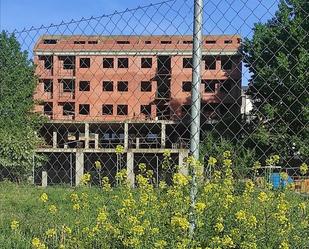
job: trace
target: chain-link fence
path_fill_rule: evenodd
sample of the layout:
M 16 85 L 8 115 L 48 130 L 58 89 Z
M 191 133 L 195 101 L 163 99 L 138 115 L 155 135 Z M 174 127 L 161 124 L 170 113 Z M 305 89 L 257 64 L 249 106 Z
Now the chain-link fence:
M 202 161 L 205 178 L 211 177 L 213 169 L 208 164 L 210 156 L 217 157 L 230 150 L 235 162 L 235 175 L 240 179 L 263 176 L 270 170 L 273 183 L 280 180 L 280 171 L 288 174 L 288 181 L 295 183 L 298 191 L 309 192 L 309 177 L 301 174 L 300 165 L 308 159 L 308 4 L 273 1 L 205 1 L 201 14 L 203 14 L 203 22 L 194 15 L 194 1 L 171 0 L 106 15 L 13 32 L 22 49 L 28 52 L 26 66 L 30 68 L 33 61 L 37 85 L 34 93 L 35 113 L 43 114 L 45 120 L 33 136 L 35 153 L 27 153 L 23 143 L 32 144 L 31 138 L 20 136 L 17 148 L 25 153 L 15 163 L 7 158 L 15 154 L 10 135 L 5 132 L 7 144 L 3 143 L 1 158 L 1 178 L 18 179 L 29 176 L 36 185 L 68 184 L 74 186 L 79 184 L 84 173 L 90 172 L 93 185 L 100 184 L 101 178 L 107 176 L 114 185 L 117 181 L 114 176 L 122 169 L 126 169 L 130 183 L 133 187 L 139 163 L 144 163 L 154 171 L 156 185 L 168 169 L 168 176 L 192 153 Z M 16 97 L 28 97 L 16 93 L 24 89 L 26 82 L 24 78 L 21 83 L 22 87 L 14 89 Z M 161 168 L 167 153 L 170 158 L 170 169 Z M 10 108 L 3 105 L 1 116 L 10 118 Z M 3 41 L 1 51 L 5 58 L 9 58 Z M 192 37 L 194 20 L 197 29 Z M 20 72 L 20 77 L 31 77 Z M 7 75 L 2 73 L 1 77 L 4 81 Z M 2 92 L 8 96 L 6 89 L 2 88 Z M 15 103 L 23 102 L 13 98 Z M 13 115 L 23 115 L 12 111 Z

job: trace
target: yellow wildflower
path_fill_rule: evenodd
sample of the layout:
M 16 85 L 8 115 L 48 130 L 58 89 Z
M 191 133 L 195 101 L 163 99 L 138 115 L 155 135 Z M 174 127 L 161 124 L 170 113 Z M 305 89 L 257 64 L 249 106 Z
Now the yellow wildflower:
M 255 161 L 253 165 L 253 168 L 256 169 L 256 170 L 261 168 L 261 163 L 259 161 Z
M 234 248 L 235 246 L 235 245 L 231 237 L 227 235 L 223 235 L 225 236 L 222 238 L 222 245 L 225 247 Z
M 99 170 L 102 168 L 101 162 L 99 161 L 95 161 L 95 167 L 98 171 Z
M 214 225 L 214 228 L 217 233 L 218 232 L 222 232 L 224 229 L 224 225 L 222 223 L 218 222 Z
M 241 221 L 246 219 L 246 215 L 245 211 L 241 210 L 237 212 L 236 215 L 236 220 Z
M 102 186 L 103 190 L 107 191 L 107 192 L 112 190 L 111 185 L 109 182 L 109 178 L 107 177 L 103 177 L 102 180 Z
M 140 163 L 138 166 L 139 169 L 142 173 L 146 172 L 146 164 L 144 163 Z
M 166 248 L 167 244 L 168 243 L 164 240 L 159 240 L 154 243 L 154 248 L 161 249 Z
M 171 225 L 174 227 L 178 227 L 182 229 L 182 230 L 186 230 L 189 228 L 189 224 L 188 220 L 185 217 L 175 216 L 171 218 Z
M 55 236 L 56 234 L 56 230 L 53 228 L 48 229 L 45 233 L 45 235 L 49 238 L 51 238 Z
M 57 212 L 58 210 L 56 206 L 54 205 L 50 205 L 48 209 L 48 211 L 52 214 L 58 213 Z
M 115 151 L 117 155 L 125 153 L 124 152 L 124 147 L 121 145 L 117 145 Z
M 71 234 L 72 232 L 71 228 L 65 225 L 62 226 L 63 231 L 67 234 Z
M 41 197 L 40 195 L 40 200 L 44 203 L 46 203 L 48 200 L 48 195 L 46 193 L 42 193 Z
M 188 176 L 183 175 L 185 174 L 179 173 L 175 173 L 173 177 L 173 181 L 174 185 L 179 186 L 184 186 L 188 185 L 189 181 L 187 177 Z
M 198 213 L 202 213 L 206 207 L 206 204 L 201 202 L 197 202 L 195 206 L 195 208 Z
M 217 159 L 211 156 L 210 156 L 208 160 L 208 165 L 211 166 L 215 166 L 217 162 Z
M 139 225 L 134 226 L 131 230 L 132 232 L 132 233 L 138 236 L 142 236 L 144 234 L 144 230 L 145 230 L 143 226 Z
M 43 243 L 39 240 L 41 239 L 39 239 L 35 237 L 35 238 L 32 239 L 32 247 L 35 249 L 47 249 L 47 246 Z
M 285 181 L 288 180 L 288 174 L 285 172 L 281 172 L 280 175 L 281 179 Z
M 227 167 L 231 167 L 232 163 L 232 160 L 230 159 L 224 159 L 223 161 L 223 165 Z
M 290 248 L 288 242 L 286 241 L 285 241 L 281 242 L 281 244 L 279 245 L 279 249 L 289 249 Z
M 19 226 L 19 221 L 15 220 L 12 220 L 10 225 L 11 229 L 11 230 L 15 231 L 18 230 Z
M 308 170 L 308 165 L 305 163 L 303 163 L 301 164 L 299 170 L 300 168 L 300 173 L 303 175 L 307 174 Z
M 91 177 L 90 173 L 85 173 L 81 178 L 81 183 L 85 185 L 86 185 L 90 182 L 91 178 Z
M 74 208 L 72 209 L 76 211 L 80 210 L 80 204 L 76 203 L 75 203 L 72 208 Z
M 258 196 L 258 200 L 263 203 L 264 202 L 268 201 L 269 197 L 268 197 L 267 193 L 263 192 L 260 192 Z
M 248 193 L 253 192 L 254 186 L 254 184 L 252 180 L 248 180 L 245 185 L 246 189 L 246 192 L 250 192 Z
M 104 223 L 107 219 L 107 214 L 105 210 L 103 209 L 101 209 L 97 217 L 97 222 L 100 224 Z
M 229 151 L 225 151 L 223 154 L 224 158 L 228 159 L 229 158 L 231 157 L 231 152 Z
M 303 202 L 298 205 L 299 209 L 302 209 L 300 210 L 305 211 L 306 207 L 306 203 L 304 202 Z
M 78 195 L 76 193 L 72 193 L 70 197 L 71 197 L 71 201 L 73 202 L 77 202 L 79 199 Z

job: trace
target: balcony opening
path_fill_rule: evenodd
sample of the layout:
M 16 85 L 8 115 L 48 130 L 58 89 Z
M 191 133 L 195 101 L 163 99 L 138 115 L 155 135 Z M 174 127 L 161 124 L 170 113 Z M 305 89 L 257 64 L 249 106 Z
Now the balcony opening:
M 118 105 L 117 108 L 117 115 L 128 115 L 128 105 Z
M 232 44 L 232 40 L 225 40 L 224 43 L 227 44 Z
M 74 41 L 74 44 L 85 44 L 87 42 L 83 41 Z
M 57 44 L 57 40 L 55 39 L 44 39 L 43 42 L 43 44 Z
M 118 81 L 117 84 L 117 91 L 122 92 L 127 92 L 128 90 L 128 81 Z
M 80 81 L 79 84 L 79 91 L 90 91 L 90 81 Z
M 44 69 L 52 69 L 53 65 L 53 56 L 49 55 L 45 56 L 39 56 L 39 60 L 43 60 L 44 62 Z
M 103 91 L 105 91 L 112 92 L 113 90 L 113 81 L 103 81 Z
M 145 41 L 145 44 L 151 44 L 153 42 L 149 41 Z
M 90 58 L 80 58 L 80 68 L 90 68 Z
M 232 88 L 232 86 L 234 82 L 232 79 L 227 79 L 229 80 L 225 80 L 221 86 L 220 89 L 221 92 L 226 93 L 230 92 Z
M 151 92 L 152 90 L 152 85 L 151 81 L 141 81 L 141 91 L 144 92 Z
M 182 105 L 181 110 L 182 114 L 184 118 L 189 118 L 191 114 L 191 105 Z
M 167 105 L 157 105 L 156 116 L 157 116 L 159 120 L 169 120 L 170 118 L 170 107 Z
M 128 68 L 129 67 L 129 63 L 128 58 L 118 58 L 118 68 Z
M 112 58 L 103 58 L 103 68 L 113 68 L 114 66 L 114 59 Z
M 190 81 L 183 81 L 182 84 L 182 91 L 185 92 L 191 92 L 192 86 L 192 82 Z
M 63 69 L 69 70 L 70 69 L 75 69 L 75 56 L 59 56 L 59 60 L 62 61 L 63 61 Z
M 53 92 L 53 83 L 52 79 L 43 79 L 42 81 L 44 85 L 44 92 L 49 92 L 49 93 Z
M 193 41 L 191 40 L 187 40 L 183 41 L 183 44 L 193 44 Z
M 102 115 L 113 115 L 113 105 L 109 104 L 103 104 L 102 107 Z
M 70 92 L 70 93 L 74 92 L 75 88 L 75 80 L 73 79 L 61 79 L 60 82 L 62 85 L 62 89 L 64 93 L 66 92 Z
M 98 41 L 96 40 L 91 40 L 93 41 L 88 41 L 88 44 L 98 44 Z
M 205 60 L 205 69 L 208 70 L 215 70 L 216 68 L 216 57 L 214 56 L 205 56 L 204 55 L 203 60 Z
M 151 115 L 151 105 L 142 105 L 141 104 L 140 109 L 141 114 L 143 114 L 147 117 L 149 118 Z
M 230 56 L 221 56 L 221 69 L 224 70 L 231 70 L 232 68 L 232 64 L 233 64 L 232 60 Z
M 124 40 L 126 41 L 116 41 L 117 44 L 130 44 L 130 41 Z
M 158 56 L 157 61 L 157 74 L 161 74 L 166 75 L 171 74 L 171 56 Z
M 90 105 L 88 104 L 79 104 L 79 114 L 84 115 L 89 115 L 90 111 Z
M 46 115 L 51 116 L 53 111 L 53 103 L 51 102 L 44 102 L 44 108 L 43 106 L 44 115 Z
M 205 44 L 216 44 L 216 40 L 207 40 L 206 39 Z
M 193 66 L 193 62 L 192 58 L 183 58 L 183 68 L 192 68 Z
M 152 58 L 141 58 L 141 68 L 152 68 Z
M 215 91 L 217 81 L 213 80 L 202 80 L 202 84 L 205 84 L 205 92 L 208 93 L 214 93 Z
M 63 116 L 68 116 L 75 115 L 75 108 L 74 103 L 70 102 L 65 102 L 63 105 Z

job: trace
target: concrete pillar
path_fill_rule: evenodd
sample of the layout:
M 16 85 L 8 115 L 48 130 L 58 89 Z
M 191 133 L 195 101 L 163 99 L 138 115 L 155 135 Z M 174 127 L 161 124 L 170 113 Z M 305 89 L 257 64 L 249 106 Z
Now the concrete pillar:
M 184 163 L 184 159 L 188 157 L 189 151 L 186 149 L 181 149 L 183 150 L 179 150 L 179 154 L 178 158 L 179 158 L 178 164 L 180 168 L 179 171 L 181 173 L 185 175 L 188 175 L 189 171 L 188 173 L 188 166 Z
M 48 178 L 47 171 L 42 171 L 42 187 L 47 187 L 48 182 Z
M 85 123 L 85 148 L 88 149 L 89 147 L 89 123 Z
M 53 148 L 57 148 L 57 131 L 53 131 L 53 135 L 52 140 Z
M 99 147 L 99 134 L 95 134 L 95 149 L 98 149 Z
M 76 152 L 76 164 L 75 171 L 76 169 L 75 176 L 75 184 L 76 186 L 79 185 L 79 184 L 84 173 L 84 153 L 82 152 Z
M 132 152 L 127 152 L 127 180 L 128 184 L 132 187 L 134 187 L 135 182 L 134 167 L 134 153 Z
M 140 138 L 136 138 L 136 148 L 138 149 L 140 146 Z
M 128 123 L 124 123 L 124 149 L 128 149 L 128 145 L 129 135 Z
M 166 144 L 166 125 L 167 124 L 163 123 L 161 125 L 161 148 L 165 148 Z

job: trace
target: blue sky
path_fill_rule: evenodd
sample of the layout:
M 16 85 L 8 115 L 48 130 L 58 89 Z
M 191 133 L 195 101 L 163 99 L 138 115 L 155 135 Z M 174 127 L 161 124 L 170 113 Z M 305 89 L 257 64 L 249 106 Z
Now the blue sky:
M 170 0 L 162 3 L 163 0 L 0 0 L 0 29 L 11 32 L 15 30 L 20 31 L 16 36 L 21 43 L 23 48 L 31 52 L 35 42 L 41 34 L 62 34 L 111 35 L 170 34 L 192 34 L 193 8 L 193 0 Z M 254 23 L 260 22 L 264 22 L 272 17 L 277 9 L 279 0 L 204 0 L 204 34 L 239 34 L 243 37 L 251 37 L 253 33 L 252 30 Z M 248 73 L 243 71 L 243 84 L 246 84 L 249 77 Z M 113 15 L 116 10 L 122 12 Z M 73 18 L 77 22 L 70 22 Z M 80 20 L 85 17 L 87 20 Z M 127 9 L 132 9 L 129 11 L 124 11 Z M 35 30 L 30 28 L 35 26 Z M 21 31 L 25 28 L 26 31 Z

